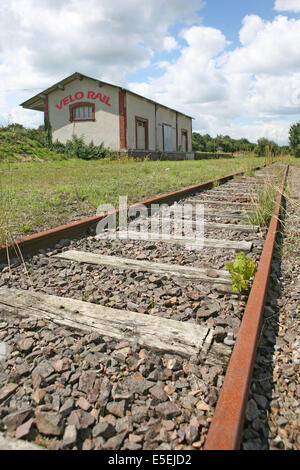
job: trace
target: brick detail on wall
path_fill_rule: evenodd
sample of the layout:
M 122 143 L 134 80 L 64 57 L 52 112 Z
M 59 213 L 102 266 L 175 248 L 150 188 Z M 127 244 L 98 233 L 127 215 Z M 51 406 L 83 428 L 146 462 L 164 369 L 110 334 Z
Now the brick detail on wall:
M 119 116 L 120 138 L 120 149 L 126 150 L 127 148 L 127 116 L 125 100 L 126 98 L 126 91 L 124 90 L 120 90 L 119 93 Z

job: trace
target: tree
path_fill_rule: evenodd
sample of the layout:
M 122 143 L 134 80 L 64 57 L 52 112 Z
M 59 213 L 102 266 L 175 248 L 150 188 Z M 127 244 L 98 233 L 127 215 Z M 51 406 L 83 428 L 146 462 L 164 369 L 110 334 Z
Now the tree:
M 206 152 L 215 153 L 218 148 L 222 148 L 225 153 L 232 153 L 236 151 L 240 151 L 251 152 L 256 148 L 256 144 L 249 142 L 246 138 L 238 139 L 234 139 L 227 135 L 218 135 L 213 139 L 209 134 L 203 135 L 203 136 L 196 132 L 193 132 L 193 150 L 197 152 Z
M 298 122 L 290 127 L 289 134 L 289 138 L 290 148 L 295 157 L 300 157 L 300 122 Z
M 194 151 L 206 152 L 206 143 L 204 137 L 198 133 L 193 132 L 192 137 L 193 152 Z
M 255 152 L 258 156 L 263 157 L 267 156 L 266 155 L 266 146 L 270 143 L 268 139 L 264 138 L 260 138 L 257 143 L 257 146 Z
M 287 146 L 281 146 L 280 149 L 280 153 L 283 155 L 288 155 L 290 152 L 290 147 L 286 145 Z
M 283 146 L 281 147 L 273 141 L 266 138 L 259 139 L 257 144 L 250 142 L 247 138 L 234 139 L 227 135 L 218 135 L 213 139 L 209 134 L 203 135 L 193 131 L 193 151 L 198 152 L 205 152 L 216 153 L 217 148 L 221 147 L 225 153 L 243 152 L 245 153 L 254 152 L 261 157 L 272 156 L 276 156 L 280 154 L 286 154 L 290 151 L 288 146 Z M 300 143 L 300 136 L 299 138 L 299 145 Z

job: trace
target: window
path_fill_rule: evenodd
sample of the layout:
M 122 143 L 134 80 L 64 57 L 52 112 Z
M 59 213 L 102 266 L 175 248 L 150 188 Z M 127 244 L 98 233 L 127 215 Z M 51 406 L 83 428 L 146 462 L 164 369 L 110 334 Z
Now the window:
M 92 117 L 92 107 L 90 106 L 78 106 L 80 107 L 75 107 L 73 110 L 73 120 L 82 118 L 83 119 L 91 119 Z
M 75 105 L 70 105 L 69 110 L 70 108 L 70 120 L 71 122 L 78 121 L 95 121 L 95 105 L 94 103 L 84 102 L 80 102 L 78 103 L 73 104 Z

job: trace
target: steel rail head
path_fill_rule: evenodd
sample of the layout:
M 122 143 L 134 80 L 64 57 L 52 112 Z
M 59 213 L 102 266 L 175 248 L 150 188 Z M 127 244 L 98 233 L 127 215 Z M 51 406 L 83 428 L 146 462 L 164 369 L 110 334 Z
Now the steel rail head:
M 289 166 L 287 166 L 277 198 L 275 210 L 270 223 L 264 246 L 242 321 L 228 367 L 212 421 L 209 430 L 204 449 L 209 450 L 238 450 L 240 447 L 248 397 L 262 320 L 270 273 L 275 241 L 277 233 L 284 188 Z

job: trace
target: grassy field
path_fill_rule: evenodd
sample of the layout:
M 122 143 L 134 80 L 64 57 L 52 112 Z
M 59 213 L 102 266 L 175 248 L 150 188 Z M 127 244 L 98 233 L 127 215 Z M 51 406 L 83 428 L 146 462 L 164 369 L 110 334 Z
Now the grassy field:
M 263 164 L 263 159 L 256 157 L 244 157 L 227 160 L 228 159 L 171 162 L 171 161 L 146 162 L 101 160 L 95 161 L 85 161 L 77 159 L 36 162 L 0 163 L 0 244 L 15 238 L 57 226 L 95 214 L 98 206 L 104 203 L 111 203 L 117 206 L 119 195 L 128 195 L 128 203 L 131 203 L 177 189 Z

